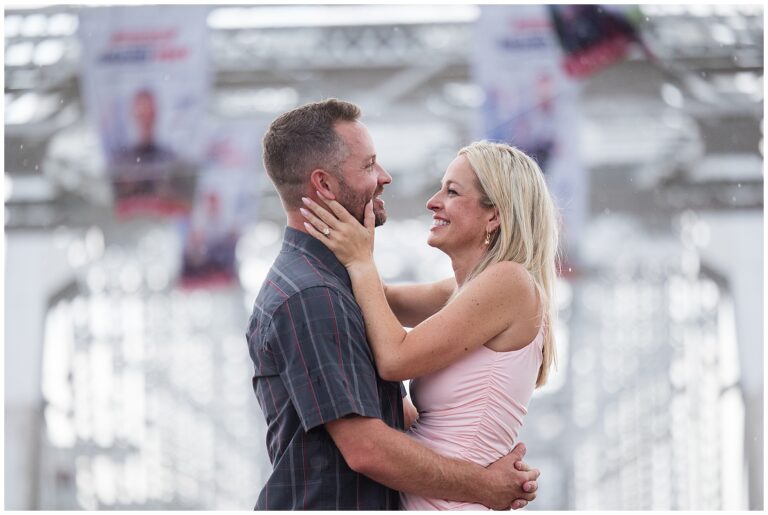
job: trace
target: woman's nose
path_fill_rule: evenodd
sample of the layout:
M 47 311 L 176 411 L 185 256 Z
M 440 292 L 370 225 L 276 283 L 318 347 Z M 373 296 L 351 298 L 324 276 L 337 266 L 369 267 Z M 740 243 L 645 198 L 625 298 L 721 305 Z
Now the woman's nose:
M 426 206 L 428 210 L 434 211 L 438 209 L 439 207 L 439 192 L 437 192 L 428 200 Z

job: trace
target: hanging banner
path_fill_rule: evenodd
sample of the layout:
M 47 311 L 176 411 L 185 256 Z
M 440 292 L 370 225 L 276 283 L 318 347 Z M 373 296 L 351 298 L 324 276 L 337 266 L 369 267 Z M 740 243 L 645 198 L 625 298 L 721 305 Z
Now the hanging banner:
M 582 78 L 591 75 L 624 58 L 633 44 L 637 44 L 644 52 L 647 58 L 652 59 L 652 54 L 643 42 L 637 28 L 637 24 L 632 18 L 638 18 L 640 13 L 638 7 L 625 5 L 611 6 L 577 4 L 575 5 L 548 5 L 557 38 L 564 53 L 563 66 L 570 76 Z
M 484 91 L 485 101 L 479 113 L 475 132 L 477 138 L 505 142 L 522 150 L 535 159 L 543 171 L 556 204 L 563 218 L 562 238 L 566 245 L 576 243 L 587 212 L 588 181 L 579 153 L 580 103 L 580 86 L 568 77 L 562 66 L 562 52 L 553 30 L 549 12 L 544 5 L 490 5 L 481 7 L 481 12 L 476 28 L 476 39 L 473 70 L 475 81 Z
M 190 219 L 181 224 L 183 247 L 181 286 L 187 288 L 226 286 L 237 282 L 235 255 L 236 244 L 245 226 L 256 221 L 259 203 L 259 190 L 262 173 L 261 141 L 266 127 L 264 123 L 248 120 L 231 120 L 211 124 L 207 150 Z
M 79 26 L 82 54 L 82 94 L 88 115 L 98 132 L 113 192 L 116 212 L 120 217 L 140 215 L 171 216 L 188 213 L 194 192 L 197 172 L 204 151 L 205 121 L 209 84 L 206 8 L 202 6 L 164 6 L 87 8 L 82 11 Z

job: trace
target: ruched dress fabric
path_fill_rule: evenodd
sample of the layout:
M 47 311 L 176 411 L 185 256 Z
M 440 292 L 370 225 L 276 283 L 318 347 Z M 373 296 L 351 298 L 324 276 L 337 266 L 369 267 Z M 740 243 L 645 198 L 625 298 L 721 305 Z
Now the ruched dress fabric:
M 520 350 L 500 352 L 481 346 L 459 361 L 443 369 L 412 381 L 410 387 L 411 396 L 419 412 L 419 417 L 407 434 L 418 442 L 445 456 L 463 459 L 487 466 L 510 452 L 516 443 L 531 398 L 542 359 L 543 333 L 541 329 L 533 341 Z M 401 493 L 401 508 L 408 510 L 488 510 L 480 504 L 433 499 Z

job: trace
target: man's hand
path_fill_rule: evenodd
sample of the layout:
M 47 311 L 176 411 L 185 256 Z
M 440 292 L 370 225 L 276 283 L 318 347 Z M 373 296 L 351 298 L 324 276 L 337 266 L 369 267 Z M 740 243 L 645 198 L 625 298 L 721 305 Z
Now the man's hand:
M 411 401 L 409 397 L 405 396 L 407 397 L 403 397 L 404 423 L 404 429 L 406 430 L 410 428 L 414 422 L 418 419 L 419 415 L 417 410 Z
M 531 470 L 529 466 L 524 461 L 518 461 L 513 464 L 517 470 L 523 472 L 530 472 L 534 474 L 534 478 L 522 484 L 523 491 L 529 494 L 533 494 L 531 498 L 527 500 L 523 498 L 516 499 L 512 504 L 512 509 L 519 509 L 525 507 L 529 502 L 534 500 L 536 496 L 536 492 L 538 488 L 537 480 L 540 475 L 540 471 L 536 469 Z
M 483 503 L 490 508 L 497 510 L 519 509 L 524 507 L 536 498 L 536 493 L 538 486 L 536 481 L 540 474 L 538 469 L 530 469 L 527 464 L 522 461 L 526 451 L 524 444 L 518 443 L 510 454 L 500 459 L 487 467 L 490 491 L 488 501 Z

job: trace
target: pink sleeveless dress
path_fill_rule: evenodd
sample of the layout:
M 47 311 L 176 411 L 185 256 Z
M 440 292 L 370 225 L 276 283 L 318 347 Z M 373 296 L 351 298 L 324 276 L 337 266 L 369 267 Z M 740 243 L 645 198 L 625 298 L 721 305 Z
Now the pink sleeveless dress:
M 468 460 L 486 466 L 509 453 L 517 442 L 518 435 L 531 398 L 542 359 L 543 333 L 541 328 L 534 340 L 523 349 L 499 353 L 482 345 L 459 361 L 441 370 L 414 380 L 410 384 L 411 395 L 420 417 L 407 433 L 410 437 L 441 455 Z M 401 493 L 401 508 L 408 510 L 488 510 L 484 505 L 427 498 Z

